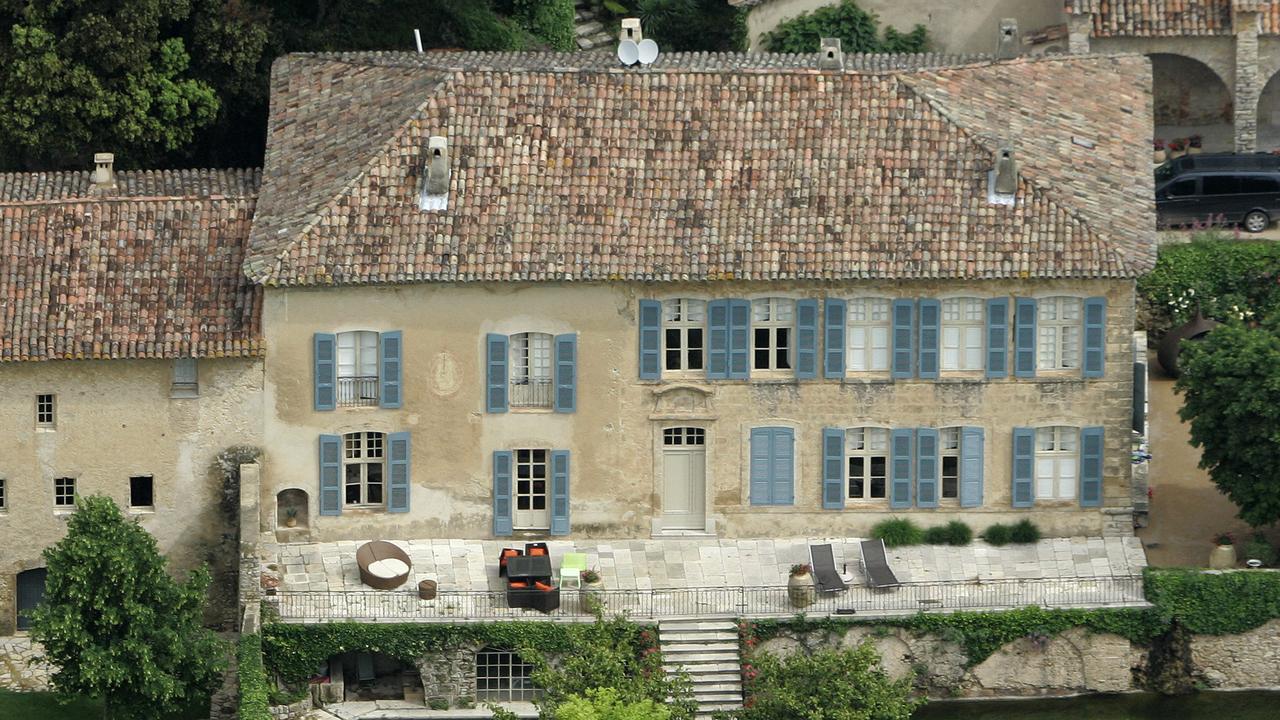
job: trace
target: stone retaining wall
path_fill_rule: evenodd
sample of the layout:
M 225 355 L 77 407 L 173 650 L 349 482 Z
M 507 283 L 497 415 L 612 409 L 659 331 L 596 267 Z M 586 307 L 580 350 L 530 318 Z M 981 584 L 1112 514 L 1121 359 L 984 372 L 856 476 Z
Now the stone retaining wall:
M 40 649 L 27 636 L 0 636 L 0 688 L 21 691 L 48 691 L 51 668 L 47 664 L 28 662 L 40 653 Z

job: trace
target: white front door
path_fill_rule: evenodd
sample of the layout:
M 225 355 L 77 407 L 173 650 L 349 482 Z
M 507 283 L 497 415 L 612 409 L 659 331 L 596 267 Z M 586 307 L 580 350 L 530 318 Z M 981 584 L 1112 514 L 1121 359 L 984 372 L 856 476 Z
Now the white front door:
M 680 427 L 665 429 L 663 441 L 663 529 L 687 529 L 704 530 L 706 525 L 705 508 L 705 430 L 701 428 Z
M 516 449 L 515 454 L 515 482 L 514 493 L 515 507 L 513 525 L 515 529 L 544 530 L 550 528 L 550 504 L 548 499 L 549 483 L 548 451 L 544 449 Z

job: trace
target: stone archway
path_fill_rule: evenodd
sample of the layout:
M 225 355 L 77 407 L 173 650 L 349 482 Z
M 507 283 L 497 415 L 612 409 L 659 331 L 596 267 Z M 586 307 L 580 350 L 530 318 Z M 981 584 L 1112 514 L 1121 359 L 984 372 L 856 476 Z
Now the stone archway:
M 1280 149 L 1280 72 L 1276 72 L 1268 81 L 1260 93 L 1257 111 L 1257 150 L 1262 151 L 1271 151 Z
M 1168 141 L 1197 134 L 1203 137 L 1205 151 L 1230 151 L 1234 148 L 1233 99 L 1229 86 L 1211 67 L 1199 60 L 1187 56 L 1169 53 L 1153 53 L 1149 55 L 1153 70 L 1153 93 L 1154 137 Z

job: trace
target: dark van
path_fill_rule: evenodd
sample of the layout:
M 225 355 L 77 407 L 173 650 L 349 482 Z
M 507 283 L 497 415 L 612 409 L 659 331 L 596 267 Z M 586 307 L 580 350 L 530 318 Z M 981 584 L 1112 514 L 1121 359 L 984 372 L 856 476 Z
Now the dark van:
M 1161 227 L 1207 224 L 1214 225 L 1237 224 L 1252 233 L 1262 232 L 1268 228 L 1273 218 L 1280 217 L 1280 172 L 1191 170 L 1178 175 L 1157 187 L 1156 202 L 1158 222 Z
M 1247 171 L 1280 172 L 1280 155 L 1269 153 L 1250 153 L 1246 154 L 1228 153 L 1204 153 L 1206 154 L 1186 155 L 1171 159 L 1156 167 L 1154 174 L 1156 187 L 1183 173 L 1193 171 Z

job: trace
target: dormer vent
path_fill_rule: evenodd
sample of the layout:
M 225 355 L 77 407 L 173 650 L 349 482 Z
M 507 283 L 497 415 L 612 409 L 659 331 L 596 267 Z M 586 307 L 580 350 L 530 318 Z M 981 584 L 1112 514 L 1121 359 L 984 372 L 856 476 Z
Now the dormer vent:
M 1015 57 L 1019 54 L 1018 44 L 1019 40 L 1019 32 L 1016 18 L 1004 18 L 999 21 L 996 51 L 995 55 L 997 59 L 1007 59 Z
M 424 169 L 424 177 L 420 199 L 420 210 L 444 210 L 447 206 L 450 181 L 450 169 L 447 139 L 442 136 L 431 136 L 428 140 Z
M 819 69 L 824 70 L 835 70 L 839 71 L 844 69 L 844 58 L 842 48 L 842 43 L 840 38 L 833 38 L 825 37 L 820 39 L 820 52 L 818 64 Z
M 643 38 L 640 18 L 625 18 L 621 20 L 619 38 L 619 42 L 629 40 L 638 44 Z
M 95 153 L 94 158 L 95 167 L 91 177 L 91 187 L 94 192 L 103 193 L 115 189 L 116 185 L 116 179 L 114 173 L 114 155 L 110 153 Z
M 989 175 L 989 193 L 991 202 L 996 204 L 1013 205 L 1017 193 L 1018 179 L 1018 170 L 1014 152 L 1011 147 L 1005 146 L 995 152 L 994 165 Z

